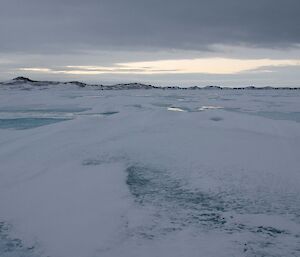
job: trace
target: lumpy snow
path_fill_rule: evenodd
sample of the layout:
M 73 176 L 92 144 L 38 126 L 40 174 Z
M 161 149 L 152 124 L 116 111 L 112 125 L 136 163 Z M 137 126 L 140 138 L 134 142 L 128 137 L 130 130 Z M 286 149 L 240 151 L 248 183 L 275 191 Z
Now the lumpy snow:
M 20 87 L 0 89 L 0 256 L 9 257 L 103 257 L 198 256 L 209 257 L 300 256 L 300 136 L 300 92 L 281 90 L 165 90 L 140 88 L 128 90 L 98 90 L 91 88 L 59 87 L 25 90 Z

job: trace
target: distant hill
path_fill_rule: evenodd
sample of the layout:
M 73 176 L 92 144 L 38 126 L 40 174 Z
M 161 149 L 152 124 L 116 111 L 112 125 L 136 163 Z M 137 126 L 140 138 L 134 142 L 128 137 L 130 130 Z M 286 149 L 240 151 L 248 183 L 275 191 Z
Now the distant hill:
M 112 85 L 92 84 L 85 83 L 77 81 L 62 82 L 56 81 L 40 81 L 32 80 L 26 77 L 20 76 L 8 81 L 0 82 L 0 86 L 5 86 L 13 88 L 17 88 L 27 90 L 35 88 L 46 89 L 53 86 L 75 86 L 81 88 L 92 88 L 100 90 L 120 90 L 143 89 L 178 90 L 300 90 L 300 87 L 273 87 L 269 86 L 261 87 L 250 86 L 242 87 L 231 87 L 233 88 L 228 87 L 212 86 L 200 87 L 196 86 L 185 88 L 187 87 L 172 86 L 162 87 L 144 84 L 142 83 L 121 83 Z

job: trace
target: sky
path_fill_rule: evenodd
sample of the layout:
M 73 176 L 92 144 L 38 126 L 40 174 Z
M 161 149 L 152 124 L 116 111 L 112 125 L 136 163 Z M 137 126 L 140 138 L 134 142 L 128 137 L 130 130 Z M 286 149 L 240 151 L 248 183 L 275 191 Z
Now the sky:
M 145 0 L 0 0 L 0 80 L 8 80 L 19 75 L 42 80 L 48 79 L 65 81 L 74 80 L 96 83 L 142 82 L 155 85 L 204 86 L 209 85 L 232 86 L 289 86 L 300 87 L 300 0 Z

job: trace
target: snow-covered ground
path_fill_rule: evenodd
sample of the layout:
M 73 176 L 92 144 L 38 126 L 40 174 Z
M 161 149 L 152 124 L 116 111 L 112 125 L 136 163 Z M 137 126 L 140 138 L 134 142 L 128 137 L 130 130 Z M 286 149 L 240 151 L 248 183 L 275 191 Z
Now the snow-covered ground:
M 284 90 L 196 90 L 127 90 L 103 91 L 65 86 L 42 90 L 0 89 L 0 257 L 7 257 L 149 257 L 184 257 L 300 256 L 300 92 Z

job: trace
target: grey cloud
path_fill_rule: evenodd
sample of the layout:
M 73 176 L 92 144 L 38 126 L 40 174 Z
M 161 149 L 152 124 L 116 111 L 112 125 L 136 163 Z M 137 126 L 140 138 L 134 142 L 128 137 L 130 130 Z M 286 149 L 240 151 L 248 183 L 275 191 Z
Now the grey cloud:
M 182 49 L 209 50 L 211 44 L 247 45 L 262 47 L 287 47 L 300 43 L 300 34 L 299 30 L 300 18 L 300 0 L 184 0 L 84 0 L 0 0 L 0 52 L 37 52 L 42 53 L 57 52 L 75 52 L 90 49 L 123 49 L 127 50 L 148 49 Z

